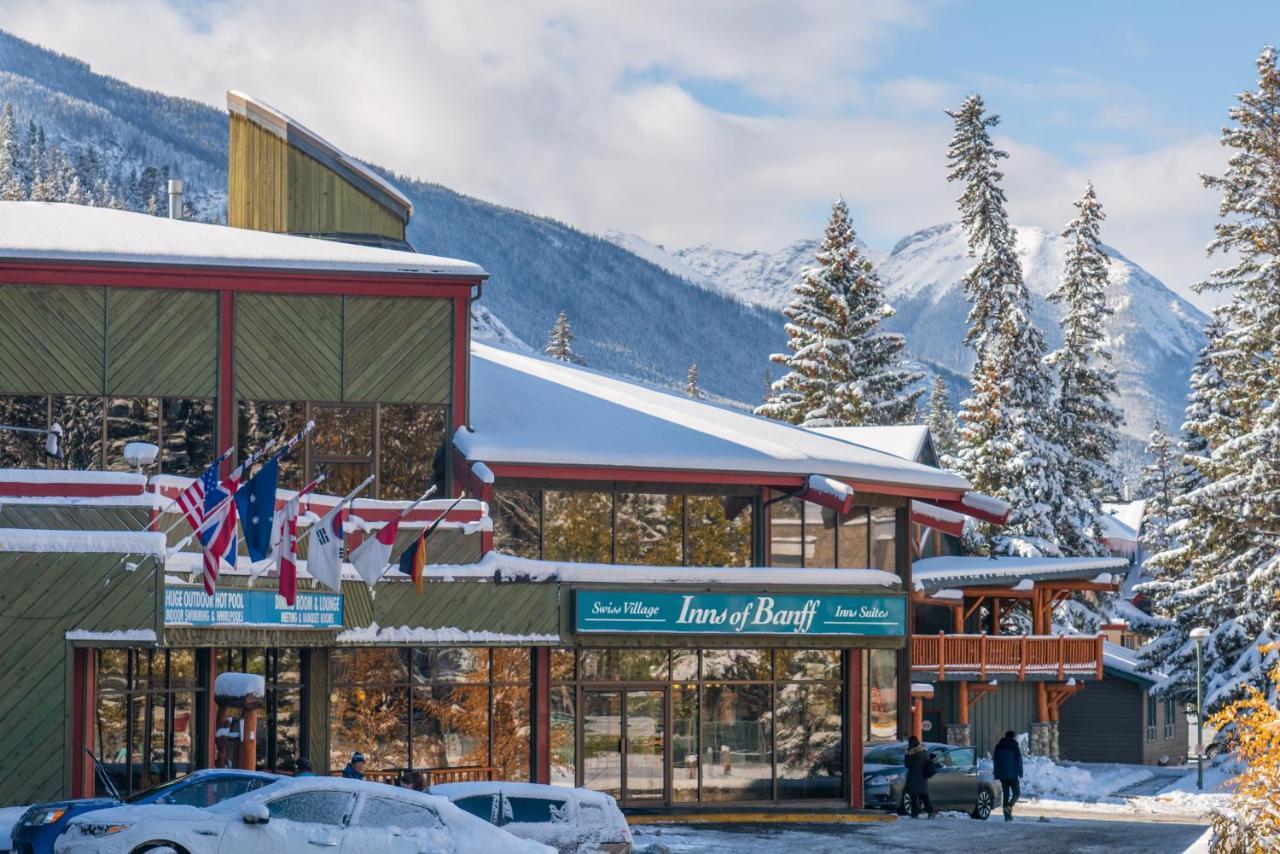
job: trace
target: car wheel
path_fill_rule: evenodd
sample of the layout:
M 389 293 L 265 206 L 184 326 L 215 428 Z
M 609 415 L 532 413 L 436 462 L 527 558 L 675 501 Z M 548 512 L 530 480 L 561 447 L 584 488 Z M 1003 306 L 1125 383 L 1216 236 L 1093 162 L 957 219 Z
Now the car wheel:
M 186 849 L 174 843 L 163 841 L 146 842 L 133 850 L 132 854 L 189 854 Z
M 985 820 L 989 818 L 994 806 L 994 795 L 991 789 L 984 787 L 979 790 L 974 810 L 972 814 L 973 818 L 980 820 Z
M 897 815 L 904 816 L 908 814 L 909 810 L 909 797 L 905 791 L 901 795 L 897 807 L 895 811 Z

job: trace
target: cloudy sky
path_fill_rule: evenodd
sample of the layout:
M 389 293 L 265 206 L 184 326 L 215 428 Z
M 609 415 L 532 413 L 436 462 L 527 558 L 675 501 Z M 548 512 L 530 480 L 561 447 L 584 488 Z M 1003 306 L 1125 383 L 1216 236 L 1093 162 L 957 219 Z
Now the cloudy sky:
M 225 89 L 239 88 L 273 103 L 361 158 L 492 201 L 561 219 L 593 232 L 619 228 L 674 247 L 706 242 L 734 249 L 775 249 L 797 238 L 818 235 L 832 197 L 845 195 L 863 239 L 885 249 L 906 233 L 953 217 L 956 189 L 945 182 L 946 109 L 976 90 L 1002 118 L 998 140 L 1010 153 L 1006 185 L 1015 222 L 1055 228 L 1067 220 L 1086 179 L 1092 179 L 1109 213 L 1105 239 L 1183 293 L 1214 264 L 1203 255 L 1218 203 L 1196 174 L 1220 170 L 1225 159 L 1217 137 L 1235 93 L 1254 82 L 1253 61 L 1264 40 L 1280 35 L 1280 3 L 1029 3 L 1010 0 L 892 0 L 828 2 L 521 0 L 258 0 L 0 0 L 0 26 L 138 85 L 223 106 Z

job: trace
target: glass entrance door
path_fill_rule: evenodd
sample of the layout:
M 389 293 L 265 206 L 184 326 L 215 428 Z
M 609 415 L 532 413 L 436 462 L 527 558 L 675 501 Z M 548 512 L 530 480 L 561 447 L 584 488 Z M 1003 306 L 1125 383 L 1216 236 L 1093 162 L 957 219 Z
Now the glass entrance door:
M 622 802 L 664 800 L 666 792 L 667 694 L 666 689 L 621 689 L 583 692 L 582 743 L 582 786 L 609 793 Z
M 665 720 L 666 690 L 626 691 L 625 744 L 626 760 L 625 801 L 663 799 L 665 792 L 664 776 L 666 733 Z

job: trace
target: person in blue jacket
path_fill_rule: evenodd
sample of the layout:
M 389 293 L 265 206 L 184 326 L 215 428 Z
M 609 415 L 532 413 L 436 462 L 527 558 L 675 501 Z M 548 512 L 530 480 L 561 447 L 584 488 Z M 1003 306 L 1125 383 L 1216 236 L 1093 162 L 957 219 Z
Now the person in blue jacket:
M 361 752 L 357 751 L 353 755 L 351 760 L 342 771 L 342 777 L 350 779 L 364 780 L 365 758 Z
M 1007 731 L 1004 736 L 997 744 L 993 752 L 993 774 L 1000 783 L 1003 790 L 1003 813 L 1006 821 L 1013 821 L 1013 808 L 1020 796 L 1020 779 L 1023 775 L 1023 764 L 1021 751 L 1013 731 Z

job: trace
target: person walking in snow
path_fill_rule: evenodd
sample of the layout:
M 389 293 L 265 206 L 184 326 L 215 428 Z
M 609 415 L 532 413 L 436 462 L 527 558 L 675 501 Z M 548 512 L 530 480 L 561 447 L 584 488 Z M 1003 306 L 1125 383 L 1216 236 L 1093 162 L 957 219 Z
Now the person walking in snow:
M 927 749 L 915 736 L 910 736 L 904 762 L 907 771 L 904 792 L 909 798 L 912 818 L 918 818 L 922 807 L 931 818 L 936 813 L 929 796 L 928 787 L 928 780 L 935 772 L 933 761 Z
M 1020 779 L 1023 774 L 1023 764 L 1021 751 L 1013 731 L 1007 731 L 1004 736 L 997 744 L 992 754 L 993 764 L 993 774 L 1000 783 L 1003 791 L 1003 809 L 1005 821 L 1013 821 L 1013 808 L 1020 796 Z
M 353 755 L 350 761 L 344 768 L 342 772 L 342 777 L 350 779 L 364 780 L 365 758 L 361 752 L 356 751 Z

